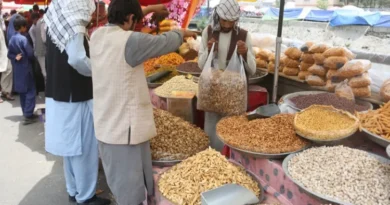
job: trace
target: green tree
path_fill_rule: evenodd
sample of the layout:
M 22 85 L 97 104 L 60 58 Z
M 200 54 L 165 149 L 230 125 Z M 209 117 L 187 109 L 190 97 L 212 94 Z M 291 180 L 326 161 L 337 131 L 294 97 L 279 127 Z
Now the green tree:
M 329 5 L 328 1 L 326 0 L 318 0 L 317 3 L 317 7 L 324 10 L 328 10 L 327 9 Z
M 280 0 L 276 0 L 275 3 L 275 7 L 280 8 Z

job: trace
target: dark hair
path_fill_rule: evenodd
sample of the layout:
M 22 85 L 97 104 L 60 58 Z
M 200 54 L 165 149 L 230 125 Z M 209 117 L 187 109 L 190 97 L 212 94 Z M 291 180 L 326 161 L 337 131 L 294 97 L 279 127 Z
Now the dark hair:
M 39 6 L 36 4 L 34 4 L 33 7 L 33 11 L 39 11 Z
M 18 31 L 23 27 L 27 27 L 27 21 L 24 17 L 20 16 L 16 16 L 14 22 L 13 22 L 15 30 Z
M 17 13 L 17 11 L 15 10 L 11 10 L 10 13 L 12 15 Z
M 46 7 L 44 11 L 46 13 L 48 11 L 48 7 Z
M 143 19 L 143 13 L 141 7 L 141 6 L 138 0 L 111 0 L 111 1 L 108 8 L 108 22 L 112 24 L 118 24 L 123 25 L 124 23 L 125 22 L 129 20 L 128 17 L 132 14 L 134 15 L 132 20 L 136 23 Z
M 39 12 L 40 15 L 44 15 L 45 14 L 45 10 L 44 9 L 40 9 Z
M 32 13 L 31 18 L 31 20 L 38 20 L 40 18 L 40 14 L 38 13 L 34 13 L 36 12 Z

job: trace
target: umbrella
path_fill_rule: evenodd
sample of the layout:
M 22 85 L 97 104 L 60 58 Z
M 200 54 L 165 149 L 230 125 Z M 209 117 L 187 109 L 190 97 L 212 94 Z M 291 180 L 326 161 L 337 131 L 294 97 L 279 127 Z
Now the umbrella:
M 269 117 L 280 113 L 280 110 L 278 106 L 276 101 L 277 97 L 278 82 L 279 74 L 279 69 L 281 50 L 282 38 L 282 34 L 283 20 L 284 10 L 285 0 L 280 0 L 280 7 L 279 12 L 278 27 L 276 40 L 275 59 L 274 80 L 273 85 L 273 89 L 271 101 L 268 105 L 262 106 L 256 109 L 255 113 L 248 115 L 248 119 L 251 120 L 256 118 L 265 117 Z

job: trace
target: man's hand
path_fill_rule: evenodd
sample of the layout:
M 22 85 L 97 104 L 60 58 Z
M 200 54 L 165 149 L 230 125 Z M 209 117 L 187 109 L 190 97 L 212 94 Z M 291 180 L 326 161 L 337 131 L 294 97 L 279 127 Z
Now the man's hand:
M 20 61 L 22 58 L 22 54 L 21 53 L 17 55 L 15 59 L 18 61 Z
M 243 55 L 241 56 L 245 56 L 247 54 L 248 50 L 248 49 L 245 42 L 244 42 L 240 40 L 240 41 L 237 42 L 237 50 L 238 54 Z
M 156 5 L 152 5 L 150 6 L 152 11 L 153 12 L 158 16 L 164 19 L 164 18 L 168 17 L 169 13 L 169 12 L 165 5 L 163 4 L 158 4 Z
M 197 38 L 197 34 L 195 32 L 184 30 L 182 30 L 183 34 L 183 38 L 186 38 L 191 37 L 195 39 Z
M 215 51 L 217 51 L 218 46 L 218 42 L 213 38 L 209 40 L 207 44 L 208 48 L 209 53 L 210 52 L 214 43 L 215 43 L 214 50 Z

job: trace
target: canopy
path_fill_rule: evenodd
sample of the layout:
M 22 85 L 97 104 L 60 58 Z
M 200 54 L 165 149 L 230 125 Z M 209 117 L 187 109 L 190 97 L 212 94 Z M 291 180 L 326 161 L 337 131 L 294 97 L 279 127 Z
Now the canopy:
M 331 20 L 334 11 L 324 10 L 311 10 L 308 14 L 304 19 L 307 20 L 312 21 L 327 22 Z
M 389 28 L 390 26 L 390 15 L 382 15 L 379 20 L 375 25 L 374 27 L 385 27 Z
M 300 16 L 303 10 L 303 8 L 291 8 L 289 9 L 285 9 L 284 12 L 284 20 L 293 20 L 300 19 Z M 263 20 L 275 20 L 279 18 L 279 8 L 270 8 L 265 15 L 264 14 Z
M 333 14 L 332 18 L 330 21 L 330 25 L 333 26 L 357 25 L 373 26 L 378 23 L 382 15 L 378 12 L 362 12 L 358 10 L 354 11 L 355 10 L 335 10 Z

